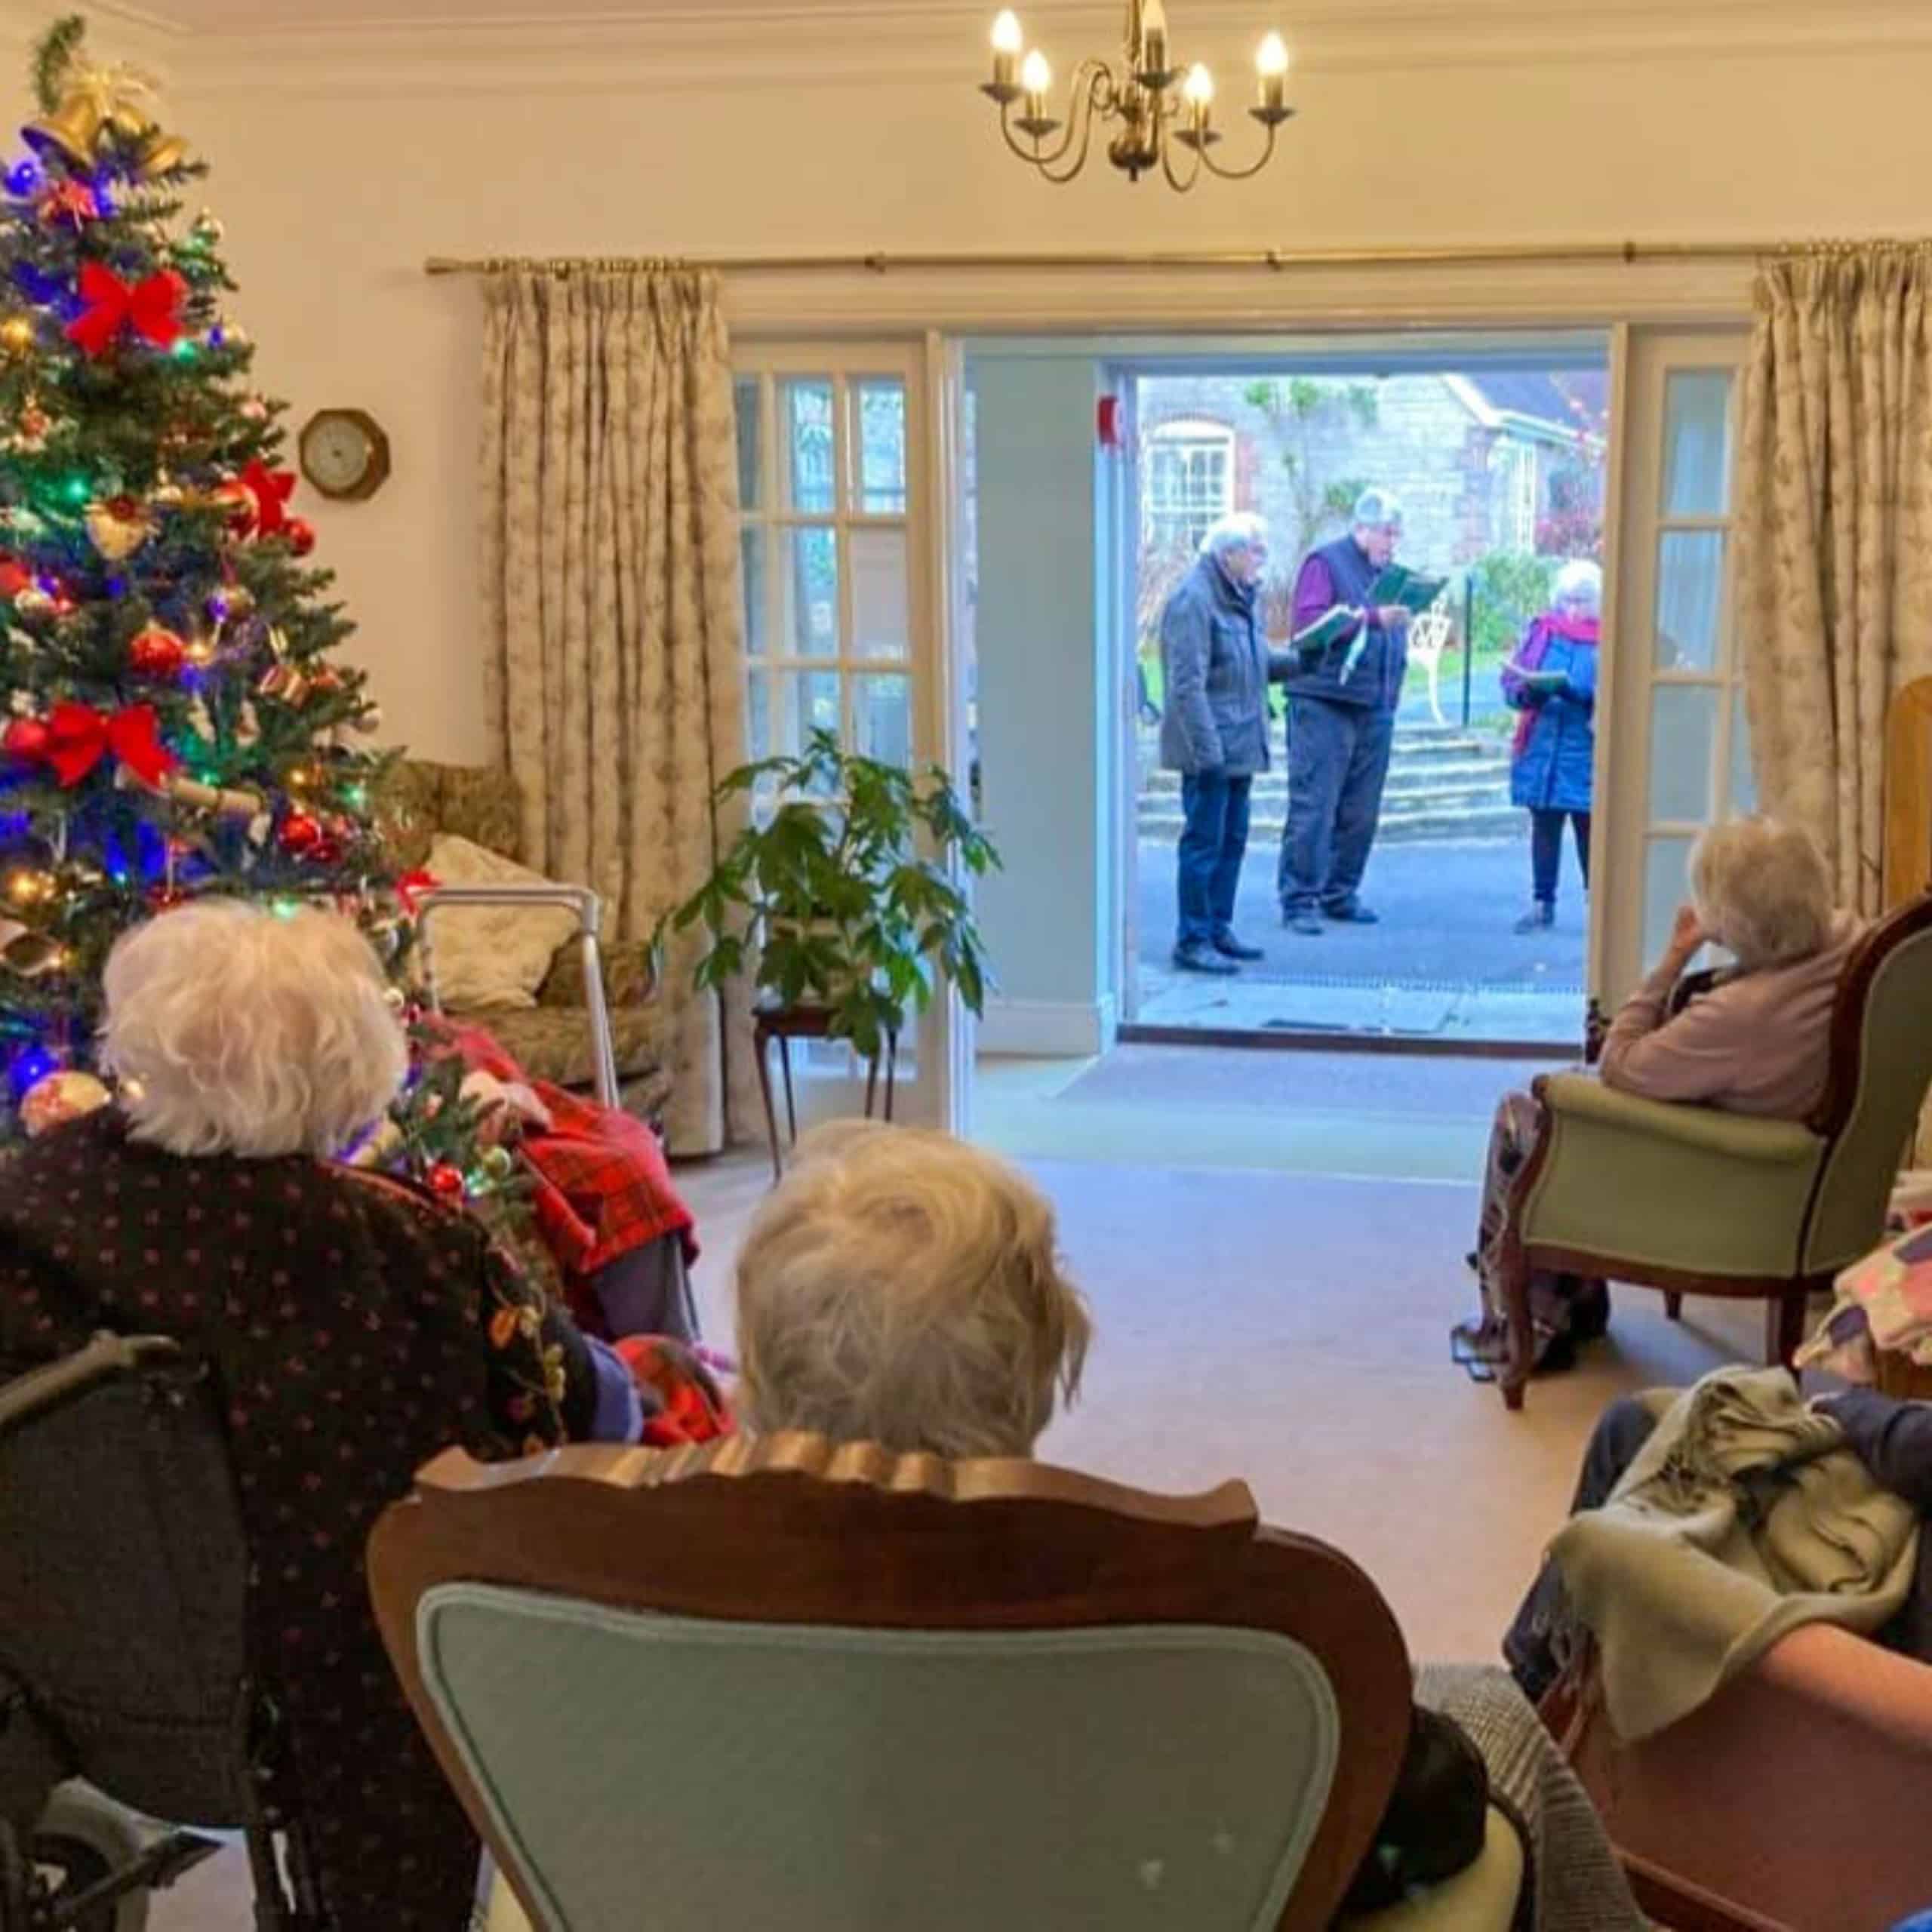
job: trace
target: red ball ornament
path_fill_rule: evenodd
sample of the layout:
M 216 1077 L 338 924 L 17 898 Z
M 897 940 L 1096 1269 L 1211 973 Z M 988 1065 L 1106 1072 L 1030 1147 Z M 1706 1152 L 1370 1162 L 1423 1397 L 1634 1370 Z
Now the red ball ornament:
M 312 816 L 298 811 L 292 811 L 283 819 L 277 836 L 283 851 L 294 857 L 312 853 L 325 836 L 321 826 Z
M 39 762 L 45 758 L 49 740 L 48 727 L 44 720 L 31 718 L 16 718 L 10 721 L 0 735 L 0 749 L 10 758 L 27 762 Z
M 446 1198 L 459 1198 L 463 1192 L 464 1184 L 463 1175 L 457 1168 L 449 1163 L 438 1161 L 428 1169 L 425 1178 L 427 1184 L 433 1192 Z
M 173 632 L 159 626 L 150 626 L 136 635 L 128 647 L 129 667 L 137 675 L 156 678 L 172 678 L 178 675 L 187 660 L 187 647 L 183 638 Z
M 343 856 L 341 842 L 333 835 L 325 832 L 318 837 L 309 850 L 308 856 L 312 862 L 319 866 L 333 866 L 339 863 Z
M 294 555 L 300 558 L 312 553 L 317 538 L 313 527 L 306 518 L 294 517 L 287 519 L 282 533 L 288 540 Z
M 254 529 L 257 515 L 255 495 L 238 479 L 230 478 L 217 485 L 211 494 L 213 503 L 227 511 L 229 528 L 238 535 L 245 537 Z

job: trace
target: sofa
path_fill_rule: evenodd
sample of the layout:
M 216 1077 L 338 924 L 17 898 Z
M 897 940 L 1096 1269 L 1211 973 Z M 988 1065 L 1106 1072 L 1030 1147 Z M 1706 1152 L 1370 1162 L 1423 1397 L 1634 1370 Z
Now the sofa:
M 437 834 L 452 834 L 524 863 L 521 801 L 514 777 L 501 769 L 405 759 L 392 768 L 385 780 L 377 812 L 393 863 L 400 873 L 424 867 Z M 532 1076 L 574 1090 L 591 1092 L 597 1084 L 597 1042 L 586 990 L 581 948 L 574 937 L 558 947 L 532 1008 L 503 1008 L 451 1014 L 451 1018 L 486 1028 Z M 602 946 L 602 967 L 620 1104 L 635 1116 L 655 1122 L 661 1114 L 672 1084 L 666 1038 L 667 1017 L 657 1000 L 648 943 L 642 941 L 617 941 Z

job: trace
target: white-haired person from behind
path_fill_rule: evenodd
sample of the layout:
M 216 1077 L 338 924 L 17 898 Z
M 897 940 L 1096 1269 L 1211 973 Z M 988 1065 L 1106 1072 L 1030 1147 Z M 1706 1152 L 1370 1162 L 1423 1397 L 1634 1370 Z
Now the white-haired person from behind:
M 1566 820 L 1573 832 L 1580 876 L 1588 891 L 1601 592 L 1601 570 L 1586 559 L 1564 565 L 1554 579 L 1549 608 L 1532 618 L 1500 676 L 1503 698 L 1518 714 L 1512 745 L 1510 780 L 1512 804 L 1527 811 L 1531 823 L 1532 901 L 1514 929 L 1524 935 L 1553 927 Z
M 937 1132 L 844 1121 L 817 1129 L 801 1140 L 793 1168 L 756 1214 L 737 1260 L 736 1295 L 740 1412 L 754 1431 L 795 1429 L 952 1457 L 1029 1456 L 1060 1401 L 1076 1395 L 1091 1331 L 1084 1304 L 1060 1262 L 1053 1208 L 1029 1180 L 997 1157 Z
M 875 1442 L 896 1453 L 971 1457 L 1029 1458 L 1059 1404 L 1076 1395 L 1092 1331 L 1086 1310 L 1060 1258 L 1052 1206 L 1024 1176 L 994 1155 L 935 1132 L 854 1121 L 819 1128 L 801 1141 L 794 1167 L 757 1213 L 737 1260 L 736 1289 L 740 1419 L 753 1431 L 810 1430 L 837 1442 Z M 1551 1738 L 1501 1670 L 1472 1666 L 1432 1681 L 1429 1702 L 1414 1711 L 1411 1746 L 1395 1795 L 1350 1894 L 1360 1909 L 1392 1903 L 1408 1884 L 1447 1878 L 1481 1853 L 1491 1779 L 1512 1798 L 1535 1857 L 1603 1874 L 1608 1890 L 1592 1924 L 1638 1932 L 1642 1924 L 1617 1875 L 1614 1855 L 1588 1805 L 1572 1806 L 1557 1827 L 1546 1825 L 1537 1794 L 1564 1776 Z
M 1164 690 L 1160 734 L 1161 765 L 1181 775 L 1183 821 L 1177 856 L 1177 925 L 1173 963 L 1182 971 L 1226 977 L 1263 953 L 1240 939 L 1232 923 L 1248 834 L 1253 779 L 1270 766 L 1267 702 L 1270 684 L 1291 678 L 1298 663 L 1291 654 L 1272 649 L 1263 633 L 1257 602 L 1268 558 L 1266 525 L 1259 516 L 1239 512 L 1220 518 L 1202 535 L 1196 560 L 1168 598 L 1159 624 Z
M 499 1458 L 578 1437 L 637 1440 L 644 1404 L 622 1361 L 577 1333 L 461 1210 L 334 1158 L 386 1112 L 406 1075 L 406 1043 L 374 952 L 350 921 L 315 909 L 284 916 L 238 901 L 210 898 L 163 914 L 122 937 L 106 964 L 103 1064 L 119 1086 L 114 1102 L 40 1134 L 10 1159 L 0 1202 L 0 1372 L 11 1374 L 74 1352 L 99 1331 L 171 1336 L 206 1368 L 222 1408 L 251 1561 L 251 1634 L 263 1685 L 285 1719 L 286 1792 L 309 1824 L 329 1923 L 459 1932 L 469 1924 L 478 1845 L 405 1706 L 377 1634 L 361 1555 L 377 1515 L 410 1492 L 417 1468 L 451 1444 Z
M 1640 1097 L 1776 1119 L 1802 1121 L 1823 1099 L 1829 1075 L 1831 1023 L 1839 985 L 1864 925 L 1854 915 L 1834 909 L 1828 869 L 1816 844 L 1799 828 L 1752 817 L 1710 827 L 1697 841 L 1690 861 L 1690 903 L 1680 907 L 1658 962 L 1611 1021 L 1596 1069 L 1605 1086 Z M 1493 1126 L 1475 1251 L 1468 1257 L 1481 1282 L 1483 1315 L 1454 1331 L 1457 1358 L 1487 1367 L 1502 1360 L 1506 1338 L 1497 1278 L 1509 1182 L 1529 1149 L 1538 1116 L 1534 1097 L 1520 1091 L 1504 1096 Z M 1542 1368 L 1568 1367 L 1577 1343 L 1600 1334 L 1608 1318 L 1608 1297 L 1602 1283 L 1538 1276 L 1532 1279 L 1533 1361 Z M 1691 961 L 1707 943 L 1721 949 L 1729 960 L 1681 1001 L 1674 997 Z

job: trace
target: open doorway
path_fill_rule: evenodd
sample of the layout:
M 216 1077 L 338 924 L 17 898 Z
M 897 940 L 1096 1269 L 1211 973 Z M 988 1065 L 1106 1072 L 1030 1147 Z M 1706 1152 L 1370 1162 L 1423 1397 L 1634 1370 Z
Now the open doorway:
M 1558 820 L 1564 841 L 1552 890 L 1547 863 L 1552 811 L 1587 805 L 1595 717 L 1579 700 L 1511 706 L 1503 681 L 1533 620 L 1547 612 L 1565 565 L 1601 562 L 1609 420 L 1608 344 L 1595 336 L 1529 349 L 1495 343 L 1406 344 L 1399 355 L 1337 350 L 1285 362 L 1214 352 L 1115 365 L 1110 376 L 1124 419 L 1132 482 L 1122 495 L 1134 645 L 1126 1021 L 1140 1038 L 1313 1035 L 1469 1047 L 1574 1047 L 1583 1035 L 1589 910 L 1577 844 L 1588 818 Z M 1297 932 L 1283 918 L 1292 882 L 1282 858 L 1291 803 L 1291 697 L 1270 700 L 1269 769 L 1257 775 L 1233 924 L 1238 938 L 1262 953 L 1226 976 L 1182 970 L 1176 963 L 1177 849 L 1186 821 L 1181 774 L 1163 766 L 1161 614 L 1217 517 L 1250 511 L 1266 520 L 1269 555 L 1255 598 L 1263 632 L 1278 649 L 1291 638 L 1298 573 L 1310 552 L 1349 540 L 1355 505 L 1368 489 L 1391 493 L 1401 507 L 1397 561 L 1444 586 L 1408 628 L 1406 677 L 1383 695 L 1394 706 L 1392 744 L 1358 904 L 1375 914 L 1374 924 L 1329 918 Z M 1544 872 L 1533 879 L 1534 804 L 1543 814 Z M 1562 779 L 1546 772 L 1561 710 Z

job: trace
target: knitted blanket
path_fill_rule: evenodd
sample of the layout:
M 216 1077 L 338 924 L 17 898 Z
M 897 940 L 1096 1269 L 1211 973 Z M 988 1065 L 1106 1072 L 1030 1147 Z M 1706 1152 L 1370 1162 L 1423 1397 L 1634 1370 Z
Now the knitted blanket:
M 1416 1700 L 1455 1719 L 1477 1746 L 1488 1770 L 1492 1801 L 1512 1817 L 1524 1838 L 1526 1854 L 1525 1906 L 1516 1924 L 1534 1932 L 1644 1932 L 1647 1922 L 1633 1898 L 1601 1820 L 1585 1790 L 1534 1712 L 1505 1671 L 1489 1666 L 1424 1665 L 1416 1673 Z
M 1574 1516 L 1551 1545 L 1572 1612 L 1597 1641 L 1607 1715 L 1620 1737 L 1641 1740 L 1690 1713 L 1782 1636 L 1807 1622 L 1824 1620 L 1869 1633 L 1886 1623 L 1904 1601 L 1915 1570 L 1918 1527 L 1912 1505 L 1877 1486 L 1834 1420 L 1804 1406 L 1788 1371 L 1716 1371 L 1676 1398 L 1603 1508 Z

